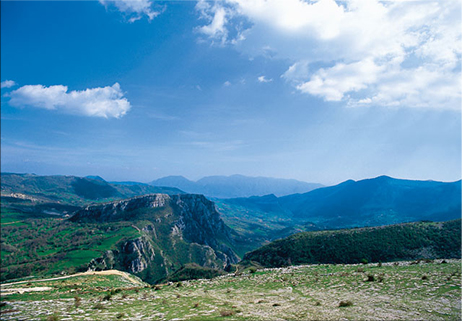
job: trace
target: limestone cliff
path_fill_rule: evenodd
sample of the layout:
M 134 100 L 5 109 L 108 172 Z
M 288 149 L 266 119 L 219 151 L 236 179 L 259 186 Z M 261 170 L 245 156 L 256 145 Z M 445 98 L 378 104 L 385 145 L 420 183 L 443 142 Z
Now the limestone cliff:
M 109 249 L 100 257 L 93 260 L 89 265 L 90 269 L 101 269 L 118 268 L 138 275 L 150 282 L 154 282 L 168 275 L 188 263 L 195 263 L 201 266 L 222 269 L 229 264 L 236 263 L 240 260 L 233 249 L 234 245 L 232 230 L 224 224 L 213 203 L 201 195 L 183 194 L 179 195 L 152 194 L 98 205 L 88 206 L 77 212 L 70 218 L 71 221 L 85 223 L 114 222 L 114 228 L 117 228 L 117 222 L 130 222 L 136 236 L 129 239 L 123 239 L 118 243 L 117 248 Z

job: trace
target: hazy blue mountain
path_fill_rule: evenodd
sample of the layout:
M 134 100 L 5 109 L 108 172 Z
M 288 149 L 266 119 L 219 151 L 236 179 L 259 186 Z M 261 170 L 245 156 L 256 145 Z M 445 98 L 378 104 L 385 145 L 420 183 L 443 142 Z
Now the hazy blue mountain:
M 396 179 L 385 176 L 381 176 L 376 178 L 357 181 L 350 180 L 335 186 L 321 188 L 304 194 L 292 195 L 279 198 L 279 203 L 281 207 L 291 212 L 294 219 L 300 219 L 332 227 L 372 226 L 404 222 L 423 220 L 442 221 L 461 218 L 461 181 L 449 183 L 432 181 L 423 181 Z
M 292 227 L 314 229 L 375 226 L 423 220 L 442 221 L 461 218 L 461 181 L 449 183 L 430 181 L 420 181 L 396 179 L 385 176 L 375 178 L 357 181 L 349 180 L 335 186 L 321 188 L 302 194 L 295 194 L 278 198 L 273 195 L 258 197 L 228 199 L 216 201 L 225 222 L 234 228 L 242 230 L 250 229 L 256 231 L 269 230 L 263 234 L 268 237 L 276 230 L 284 227 Z
M 181 176 L 170 176 L 158 179 L 149 184 L 156 186 L 166 186 L 175 187 L 189 193 L 203 194 L 209 197 L 220 198 L 232 198 L 241 197 L 260 196 L 269 194 L 273 194 L 277 196 L 282 196 L 297 193 L 304 193 L 323 186 L 322 184 L 304 182 L 291 179 L 280 179 L 264 177 L 250 177 L 239 175 L 233 175 L 231 176 L 213 176 L 205 177 L 195 182 L 187 179 Z
M 194 182 L 189 180 L 182 176 L 168 176 L 153 181 L 148 184 L 155 186 L 159 186 L 174 187 L 179 189 L 188 193 L 193 193 L 200 194 L 199 190 L 200 186 L 199 186 Z

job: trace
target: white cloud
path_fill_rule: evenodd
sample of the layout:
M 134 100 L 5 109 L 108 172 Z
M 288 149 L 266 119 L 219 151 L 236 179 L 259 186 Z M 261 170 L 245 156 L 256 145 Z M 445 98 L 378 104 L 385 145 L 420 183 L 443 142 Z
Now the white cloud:
M 250 56 L 269 56 L 289 61 L 288 70 L 281 76 L 294 85 L 300 92 L 321 97 L 326 100 L 343 101 L 350 103 L 371 100 L 370 104 L 412 107 L 429 107 L 451 109 L 458 108 L 461 102 L 460 71 L 462 50 L 461 5 L 459 0 L 432 1 L 328 0 L 308 1 L 302 0 L 224 0 L 219 7 L 230 17 L 244 17 L 248 22 L 248 27 L 238 33 L 239 38 L 229 37 L 229 30 L 235 27 L 232 19 L 224 19 L 220 25 L 220 33 L 228 35 L 227 44 L 235 44 L 236 49 Z M 209 14 L 218 13 L 217 8 L 209 6 Z M 393 89 L 400 93 L 387 93 L 388 89 Z M 445 94 L 445 98 L 435 90 L 442 90 Z
M 203 26 L 198 28 L 198 31 L 213 39 L 216 39 L 223 43 L 227 42 L 228 30 L 224 27 L 227 22 L 227 13 L 225 9 L 217 2 L 212 6 L 204 0 L 200 0 L 196 5 L 196 10 L 200 11 L 201 17 L 202 19 L 207 21 L 209 24 Z
M 299 85 L 297 87 L 300 91 L 323 97 L 328 101 L 340 101 L 347 92 L 356 92 L 366 88 L 370 84 L 375 83 L 383 67 L 378 66 L 370 59 L 346 65 L 348 64 L 338 63 L 334 67 L 327 69 L 320 69 L 312 76 L 310 80 Z
M 150 21 L 159 15 L 162 11 L 156 11 L 152 10 L 152 0 L 99 0 L 99 2 L 105 6 L 113 5 L 121 12 L 132 16 L 127 20 L 131 23 L 141 19 L 145 15 L 147 16 L 149 21 Z
M 15 81 L 10 80 L 6 80 L 2 82 L 1 83 L 1 88 L 10 88 L 17 85 L 15 82 Z
M 269 79 L 264 76 L 259 76 L 258 79 L 259 82 L 264 83 L 268 83 L 273 81 L 273 79 Z
M 225 81 L 223 84 L 223 86 L 227 87 L 231 86 L 231 82 L 229 81 Z
M 125 115 L 131 107 L 128 101 L 124 96 L 119 84 L 117 82 L 112 86 L 101 87 L 88 89 L 81 91 L 72 91 L 68 92 L 68 86 L 58 85 L 46 87 L 42 85 L 27 85 L 4 95 L 10 97 L 9 104 L 16 107 L 26 107 L 26 106 L 46 109 L 51 110 L 59 110 L 66 113 L 86 116 L 110 118 L 109 117 L 119 118 Z

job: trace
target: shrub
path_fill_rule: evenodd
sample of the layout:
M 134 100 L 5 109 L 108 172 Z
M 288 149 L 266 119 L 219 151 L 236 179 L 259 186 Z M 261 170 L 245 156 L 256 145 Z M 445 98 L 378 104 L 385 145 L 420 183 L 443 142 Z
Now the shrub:
M 116 317 L 118 319 L 122 319 L 125 315 L 125 313 L 121 312 L 117 314 Z
M 100 302 L 99 302 L 95 304 L 96 305 L 91 308 L 94 309 L 98 309 L 102 310 L 100 309 L 105 309 L 104 305 Z
M 382 267 L 382 262 L 380 261 L 379 260 L 378 267 Z
M 249 269 L 249 272 L 253 274 L 254 273 L 257 271 L 257 268 L 253 266 L 252 265 Z
M 351 301 L 347 300 L 345 301 L 340 301 L 339 306 L 340 307 L 346 307 L 351 306 L 354 304 Z
M 318 300 L 315 304 L 315 306 L 321 306 L 321 304 Z
M 235 314 L 235 312 L 231 310 L 221 310 L 220 313 L 221 316 L 224 317 L 231 316 Z
M 49 321 L 58 321 L 59 319 L 58 315 L 55 313 L 52 315 L 48 316 L 46 320 Z
M 363 264 L 368 264 L 368 260 L 364 258 L 361 260 L 362 265 Z
M 360 267 L 358 267 L 356 271 L 360 273 L 363 273 L 365 271 L 364 268 Z
M 81 298 L 77 296 L 75 296 L 74 299 L 74 305 L 77 309 L 80 305 L 81 303 Z
M 421 279 L 424 280 L 428 280 L 428 276 L 427 275 L 423 275 Z
M 271 306 L 278 307 L 276 306 L 281 306 L 281 304 L 277 303 L 275 303 Z
M 110 301 L 112 297 L 113 296 L 109 293 L 105 295 L 102 300 L 105 301 Z
M 375 280 L 375 279 L 374 275 L 370 274 L 367 276 L 367 278 L 366 282 L 374 282 Z
M 114 295 L 121 292 L 122 290 L 119 288 L 115 289 L 112 289 L 110 292 L 111 295 Z
M 195 302 L 197 303 L 194 303 L 193 307 L 196 308 L 199 306 L 199 303 Z

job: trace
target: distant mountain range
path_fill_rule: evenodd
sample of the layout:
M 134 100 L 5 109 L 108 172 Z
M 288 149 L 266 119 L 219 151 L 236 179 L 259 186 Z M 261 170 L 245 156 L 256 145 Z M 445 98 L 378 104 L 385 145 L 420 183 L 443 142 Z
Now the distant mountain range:
M 213 176 L 205 177 L 196 181 L 189 180 L 182 176 L 169 176 L 152 181 L 150 184 L 156 186 L 174 187 L 189 193 L 202 194 L 208 197 L 219 198 L 233 198 L 240 197 L 261 196 L 269 194 L 273 194 L 277 196 L 282 196 L 297 193 L 304 193 L 323 186 L 322 184 L 304 182 L 292 179 L 282 179 L 263 177 L 250 177 L 239 175 L 234 175 L 230 176 Z
M 299 230 L 372 226 L 376 226 L 424 220 L 441 221 L 456 219 L 461 217 L 461 181 L 448 183 L 432 181 L 420 181 L 396 179 L 384 175 L 376 178 L 357 181 L 350 180 L 334 186 L 320 188 L 307 193 L 278 197 L 271 195 L 260 197 L 241 198 L 222 200 L 217 200 L 217 204 L 223 214 L 223 218 L 230 226 L 244 230 L 249 229 L 258 231 L 286 227 L 288 232 L 295 227 Z

